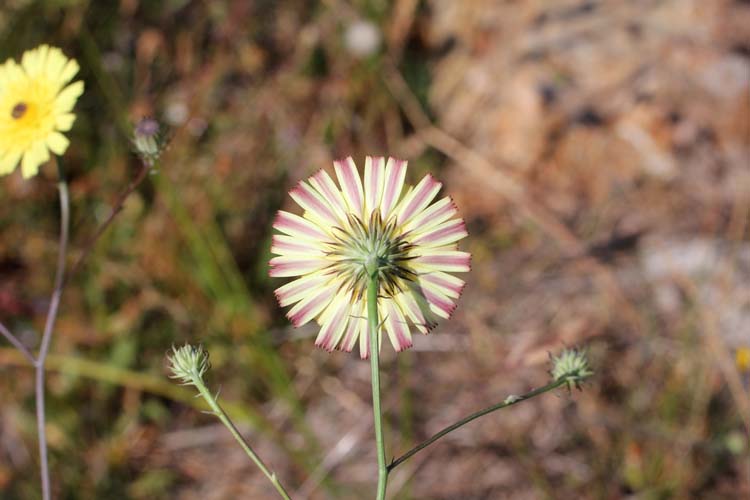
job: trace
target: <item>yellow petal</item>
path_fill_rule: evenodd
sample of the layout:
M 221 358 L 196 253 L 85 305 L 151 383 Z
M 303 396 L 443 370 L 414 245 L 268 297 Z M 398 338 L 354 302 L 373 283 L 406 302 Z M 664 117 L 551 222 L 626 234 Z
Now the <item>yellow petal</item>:
M 59 93 L 55 101 L 54 106 L 56 112 L 69 112 L 74 106 L 78 97 L 83 93 L 84 85 L 82 81 L 77 81 L 68 86 Z
M 21 154 L 20 150 L 14 152 L 6 153 L 0 160 L 0 175 L 5 175 L 9 174 L 14 171 L 19 161 Z
M 69 145 L 69 140 L 62 134 L 58 132 L 53 132 L 49 134 L 46 142 L 47 146 L 53 153 L 57 155 L 61 155 L 65 152 Z
M 40 142 L 36 142 L 27 152 L 24 153 L 21 166 L 23 177 L 27 179 L 37 174 L 40 165 L 49 159 L 49 152 L 44 144 Z
M 79 71 L 79 67 L 78 63 L 74 60 L 70 58 L 65 65 L 60 74 L 60 80 L 62 84 L 66 83 L 72 79 Z
M 59 48 L 51 48 L 48 54 L 45 66 L 45 72 L 47 77 L 58 81 L 60 85 L 66 83 L 70 78 L 61 82 L 63 70 L 68 60 Z
M 67 113 L 56 116 L 55 127 L 58 131 L 64 132 L 70 130 L 76 118 L 74 114 L 70 113 Z

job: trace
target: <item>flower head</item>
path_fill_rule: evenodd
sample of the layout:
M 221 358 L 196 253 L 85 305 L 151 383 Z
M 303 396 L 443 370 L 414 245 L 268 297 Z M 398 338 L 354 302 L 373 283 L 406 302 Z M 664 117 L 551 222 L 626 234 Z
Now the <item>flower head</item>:
M 470 255 L 457 249 L 457 242 L 467 235 L 463 220 L 455 217 L 457 210 L 449 196 L 431 204 L 442 186 L 429 174 L 415 186 L 404 189 L 407 162 L 401 160 L 367 157 L 362 180 L 352 158 L 333 162 L 340 189 L 323 169 L 290 191 L 290 195 L 304 210 L 303 217 L 279 210 L 273 227 L 282 233 L 274 235 L 271 251 L 278 256 L 270 260 L 270 277 L 298 277 L 275 291 L 281 307 L 293 305 L 286 315 L 296 327 L 314 320 L 321 326 L 315 345 L 329 351 L 336 349 L 351 351 L 359 340 L 361 358 L 369 357 L 369 339 L 366 291 L 370 270 L 377 270 L 379 287 L 378 300 L 379 322 L 397 352 L 412 346 L 412 328 L 426 334 L 434 327 L 438 318 L 450 318 L 465 283 L 448 272 L 469 272 Z
M 44 45 L 24 53 L 20 64 L 11 58 L 0 66 L 0 175 L 10 174 L 20 162 L 23 178 L 34 177 L 40 166 L 50 158 L 49 151 L 57 155 L 63 155 L 69 144 L 68 139 L 61 133 L 70 130 L 76 116 L 71 112 L 78 98 L 83 92 L 83 82 L 79 81 L 67 85 L 80 69 L 77 62 L 66 57 L 60 49 Z

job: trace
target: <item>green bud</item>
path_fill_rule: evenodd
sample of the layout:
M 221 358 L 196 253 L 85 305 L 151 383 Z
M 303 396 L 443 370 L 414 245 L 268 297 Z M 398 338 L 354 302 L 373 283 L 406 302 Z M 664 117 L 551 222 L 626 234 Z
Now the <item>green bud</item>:
M 195 385 L 196 381 L 201 380 L 210 367 L 208 352 L 201 346 L 194 346 L 187 344 L 179 348 L 172 346 L 172 353 L 167 355 L 167 359 L 171 373 L 170 378 L 178 379 L 183 385 Z
M 143 162 L 150 166 L 152 166 L 158 158 L 162 150 L 160 128 L 158 122 L 151 118 L 143 118 L 135 127 L 133 138 L 133 142 L 136 151 L 141 158 Z
M 569 390 L 572 384 L 580 389 L 580 382 L 594 373 L 590 368 L 586 355 L 583 351 L 576 349 L 565 349 L 558 357 L 553 356 L 552 359 L 553 366 L 551 371 L 551 375 L 554 381 L 565 380 Z

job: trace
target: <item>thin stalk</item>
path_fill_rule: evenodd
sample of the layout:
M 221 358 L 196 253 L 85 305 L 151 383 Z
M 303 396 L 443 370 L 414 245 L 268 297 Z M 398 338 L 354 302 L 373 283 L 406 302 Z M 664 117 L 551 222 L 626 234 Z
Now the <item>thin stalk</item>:
M 386 466 L 384 437 L 383 436 L 380 389 L 379 366 L 379 332 L 377 299 L 379 287 L 377 269 L 368 269 L 370 275 L 368 283 L 367 296 L 370 356 L 374 426 L 376 441 L 378 465 L 378 473 L 377 500 L 384 500 L 387 486 L 388 470 Z
M 60 221 L 61 226 L 57 267 L 49 309 L 47 315 L 39 353 L 34 364 L 35 370 L 35 392 L 37 425 L 40 459 L 40 468 L 43 500 L 50 500 L 51 495 L 46 434 L 45 401 L 45 364 L 52 338 L 53 329 L 57 316 L 64 282 L 65 266 L 69 234 L 69 197 L 67 183 L 60 169 L 60 178 L 58 185 L 60 199 L 61 217 Z
M 444 436 L 476 419 L 493 412 L 535 397 L 555 389 L 570 382 L 568 377 L 561 377 L 553 382 L 520 396 L 513 396 L 509 397 L 504 401 L 486 408 L 470 415 L 447 427 L 437 433 L 428 439 L 419 444 L 393 461 L 387 468 L 388 472 L 392 471 L 396 467 L 420 451 Z
M 290 500 L 290 497 L 278 479 L 275 473 L 269 470 L 268 468 L 243 437 L 213 396 L 204 383 L 200 375 L 196 373 L 193 377 L 193 383 L 209 406 L 214 414 L 231 433 L 247 455 L 271 482 L 281 497 L 286 500 Z

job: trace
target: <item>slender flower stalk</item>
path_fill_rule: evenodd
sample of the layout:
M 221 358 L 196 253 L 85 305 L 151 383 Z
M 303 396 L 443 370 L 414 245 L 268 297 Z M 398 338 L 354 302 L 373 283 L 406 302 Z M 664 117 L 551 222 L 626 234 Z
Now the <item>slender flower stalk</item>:
M 209 369 L 208 353 L 201 347 L 197 347 L 185 344 L 182 348 L 172 348 L 172 354 L 167 356 L 171 373 L 170 377 L 178 380 L 184 385 L 193 385 L 198 391 L 200 396 L 204 399 L 211 409 L 211 413 L 219 419 L 223 425 L 227 428 L 246 454 L 268 479 L 283 499 L 290 500 L 290 497 L 274 472 L 269 469 L 243 437 L 216 399 L 204 383 L 203 376 Z
M 368 269 L 369 279 L 367 291 L 368 305 L 368 331 L 370 350 L 371 379 L 374 425 L 378 466 L 377 500 L 384 500 L 386 491 L 388 474 L 385 456 L 385 446 L 382 423 L 381 400 L 379 370 L 379 344 L 380 334 L 378 322 L 378 312 L 377 297 L 379 288 L 377 266 L 373 259 L 368 259 Z
M 570 387 L 574 385 L 579 388 L 582 381 L 593 374 L 585 355 L 582 351 L 574 349 L 566 349 L 560 356 L 552 358 L 553 366 L 551 371 L 552 381 L 546 385 L 519 396 L 515 395 L 508 396 L 504 401 L 483 409 L 464 418 L 438 432 L 428 439 L 422 442 L 391 462 L 387 467 L 389 473 L 399 465 L 407 460 L 420 451 L 451 432 L 481 417 L 496 411 L 533 398 L 562 386 Z
M 63 288 L 69 235 L 69 199 L 67 183 L 62 169 L 58 168 L 60 175 L 58 186 L 60 197 L 61 219 L 61 230 L 60 235 L 57 268 L 54 283 L 54 287 L 46 320 L 39 352 L 34 364 L 35 368 L 35 390 L 37 425 L 40 457 L 40 468 L 42 487 L 42 495 L 44 500 L 50 500 L 51 492 L 46 434 L 45 391 L 45 364 L 51 343 L 54 326 L 57 316 Z

